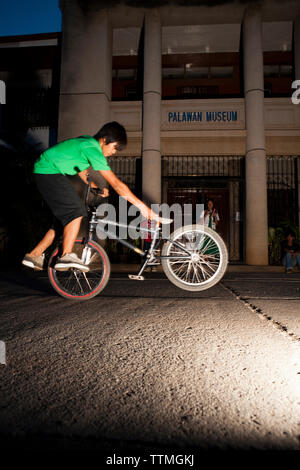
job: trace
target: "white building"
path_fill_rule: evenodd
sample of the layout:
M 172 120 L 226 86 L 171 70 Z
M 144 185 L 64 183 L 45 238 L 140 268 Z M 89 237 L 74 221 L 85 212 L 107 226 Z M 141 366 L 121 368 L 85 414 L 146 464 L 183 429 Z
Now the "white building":
M 228 245 L 231 261 L 257 265 L 268 265 L 268 225 L 276 223 L 276 213 L 299 222 L 300 142 L 300 106 L 292 103 L 292 82 L 300 78 L 300 4 L 298 0 L 249 2 L 225 1 L 214 6 L 214 1 L 190 1 L 184 6 L 172 1 L 149 2 L 140 2 L 140 7 L 130 6 L 138 2 L 125 1 L 105 2 L 99 0 L 60 0 L 63 18 L 58 130 L 59 140 L 87 133 L 92 135 L 108 120 L 117 120 L 128 130 L 129 146 L 112 163 L 113 169 L 132 186 L 139 177 L 139 167 L 144 200 L 155 202 L 201 203 L 212 196 L 220 215 L 220 230 Z

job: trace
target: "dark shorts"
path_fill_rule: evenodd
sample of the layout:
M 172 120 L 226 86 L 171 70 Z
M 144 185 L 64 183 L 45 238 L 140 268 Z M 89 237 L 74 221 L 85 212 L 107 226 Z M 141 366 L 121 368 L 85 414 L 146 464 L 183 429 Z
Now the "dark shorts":
M 68 178 L 68 177 L 61 174 L 35 174 L 36 182 L 38 189 L 55 217 L 60 223 L 64 226 L 73 220 L 79 217 L 83 217 L 87 216 L 85 205 L 75 190 L 74 186 Z

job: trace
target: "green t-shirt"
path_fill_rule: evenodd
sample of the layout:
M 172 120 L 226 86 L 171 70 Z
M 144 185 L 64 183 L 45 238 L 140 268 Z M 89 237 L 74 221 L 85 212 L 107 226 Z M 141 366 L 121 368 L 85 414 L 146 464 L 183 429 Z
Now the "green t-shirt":
M 103 153 L 98 140 L 90 136 L 86 135 L 66 140 L 59 143 L 43 152 L 34 166 L 34 173 L 41 174 L 56 174 L 58 173 L 70 175 L 74 175 L 92 166 L 94 170 L 111 170 Z

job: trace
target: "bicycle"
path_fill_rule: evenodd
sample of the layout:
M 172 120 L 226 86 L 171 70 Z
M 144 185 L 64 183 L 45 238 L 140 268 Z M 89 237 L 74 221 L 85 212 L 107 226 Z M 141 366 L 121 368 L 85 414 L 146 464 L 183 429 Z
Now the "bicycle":
M 164 272 L 167 277 L 175 286 L 188 291 L 200 291 L 211 288 L 221 280 L 227 268 L 228 256 L 226 245 L 218 233 L 207 227 L 195 224 L 181 227 L 173 232 L 170 236 L 163 239 L 160 225 L 156 224 L 154 228 L 139 227 L 140 232 L 150 232 L 152 236 L 152 242 L 150 248 L 144 251 L 126 240 L 120 238 L 108 230 L 106 230 L 107 235 L 115 238 L 122 244 L 134 251 L 144 259 L 137 275 L 129 275 L 129 279 L 143 281 L 143 272 L 147 267 L 156 266 L 161 263 Z M 99 294 L 107 285 L 110 275 L 110 263 L 106 250 L 94 240 L 97 225 L 101 228 L 101 224 L 126 228 L 128 225 L 117 222 L 99 218 L 95 206 L 89 208 L 87 202 L 90 195 L 91 188 L 89 183 L 87 191 L 86 202 L 88 213 L 88 227 L 86 236 L 75 241 L 73 250 L 89 267 L 89 271 L 85 273 L 77 269 L 72 268 L 67 271 L 57 271 L 53 268 L 60 251 L 60 246 L 57 246 L 50 256 L 48 264 L 48 276 L 51 284 L 55 291 L 64 298 L 78 300 L 88 300 Z M 160 223 L 172 223 L 171 219 L 160 218 Z

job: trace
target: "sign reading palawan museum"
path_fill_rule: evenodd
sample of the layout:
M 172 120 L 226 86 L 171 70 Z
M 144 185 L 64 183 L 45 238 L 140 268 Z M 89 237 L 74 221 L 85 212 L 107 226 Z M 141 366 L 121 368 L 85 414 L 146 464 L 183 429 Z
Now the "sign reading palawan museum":
M 176 111 L 168 112 L 168 123 L 198 123 L 203 122 L 207 123 L 226 122 L 238 122 L 238 111 L 233 110 L 231 111 Z

